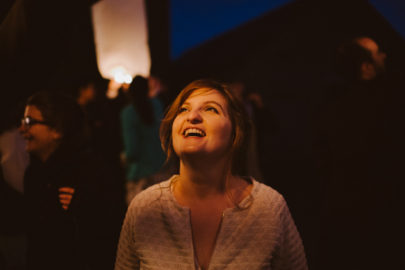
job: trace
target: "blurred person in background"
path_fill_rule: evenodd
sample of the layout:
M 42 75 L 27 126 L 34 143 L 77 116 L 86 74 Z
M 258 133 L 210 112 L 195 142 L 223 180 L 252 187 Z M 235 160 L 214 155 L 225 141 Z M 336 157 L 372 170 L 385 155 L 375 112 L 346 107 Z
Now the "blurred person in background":
M 262 174 L 260 166 L 261 164 L 259 159 L 258 142 L 258 127 L 264 123 L 258 123 L 257 120 L 260 119 L 260 111 L 263 107 L 263 103 L 260 94 L 256 93 L 247 93 L 245 84 L 241 81 L 235 81 L 230 84 L 230 89 L 232 93 L 244 106 L 252 122 L 251 129 L 250 134 L 251 132 L 249 147 L 247 150 L 247 156 L 246 160 L 247 164 L 248 175 L 255 177 L 257 179 L 262 179 Z
M 360 36 L 342 44 L 338 48 L 336 58 L 336 68 L 342 80 L 320 114 L 320 161 L 324 192 L 323 227 L 322 240 L 327 248 L 323 249 L 326 269 L 397 269 L 399 261 L 397 234 L 401 231 L 397 217 L 401 206 L 399 190 L 403 190 L 403 166 L 400 161 L 405 149 L 401 146 L 405 135 L 403 127 L 404 113 L 404 86 L 403 79 L 395 76 L 390 72 L 386 63 L 387 55 L 376 41 L 370 37 Z M 340 252 L 344 250 L 345 255 L 342 259 Z
M 27 269 L 111 269 L 114 259 L 115 248 L 120 220 L 116 215 L 115 202 L 110 197 L 108 193 L 111 174 L 108 166 L 94 156 L 90 156 L 85 150 L 85 132 L 86 128 L 83 112 L 73 98 L 54 92 L 38 92 L 30 97 L 27 102 L 20 129 L 26 142 L 26 150 L 30 155 L 31 161 L 25 174 L 24 183 L 24 189 L 27 212 Z
M 168 87 L 164 80 L 160 77 L 155 75 L 150 75 L 148 79 L 149 91 L 149 98 L 153 98 L 157 97 L 161 102 L 162 103 L 164 108 L 166 109 L 170 104 L 172 100 L 171 93 L 171 92 Z
M 129 87 L 128 91 L 130 103 L 121 110 L 121 122 L 126 168 L 126 177 L 127 181 L 126 186 L 127 193 L 126 198 L 128 205 L 134 196 L 146 187 L 162 179 L 155 179 L 165 160 L 165 156 L 160 144 L 159 135 L 159 128 L 161 120 L 163 117 L 163 105 L 157 97 L 155 92 L 151 97 L 147 79 L 140 76 L 136 76 Z
M 9 270 L 20 270 L 25 269 L 26 237 L 25 232 L 24 200 L 23 196 L 24 188 L 23 180 L 25 171 L 29 163 L 29 157 L 25 150 L 25 142 L 18 129 L 19 121 L 23 107 L 21 101 L 7 97 L 2 98 L 0 108 L 0 137 L 0 231 L 0 269 Z
M 124 169 L 121 162 L 120 156 L 122 148 L 122 144 L 119 117 L 120 107 L 115 105 L 115 100 L 109 100 L 105 94 L 107 90 L 107 81 L 101 78 L 90 78 L 86 77 L 79 81 L 75 97 L 76 101 L 80 106 L 84 112 L 88 133 L 86 144 L 86 148 L 89 154 L 96 155 L 106 163 L 108 164 L 114 175 L 111 179 L 111 185 L 110 196 L 122 201 L 121 202 L 122 208 L 126 209 L 126 204 L 124 200 L 124 187 L 125 179 L 124 174 Z

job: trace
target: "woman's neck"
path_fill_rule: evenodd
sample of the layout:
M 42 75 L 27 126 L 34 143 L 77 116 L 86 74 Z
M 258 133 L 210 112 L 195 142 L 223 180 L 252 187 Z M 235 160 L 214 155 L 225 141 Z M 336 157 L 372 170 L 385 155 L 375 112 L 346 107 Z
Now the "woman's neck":
M 220 192 L 224 190 L 226 182 L 231 175 L 231 162 L 229 157 L 207 157 L 202 155 L 200 156 L 187 156 L 183 157 L 180 161 L 180 176 L 184 181 L 188 182 L 192 185 L 199 188 L 210 189 L 210 190 Z
M 56 143 L 49 146 L 49 147 L 39 152 L 35 153 L 35 154 L 39 159 L 41 162 L 46 163 L 49 159 L 54 153 L 58 149 L 59 145 L 59 143 Z
M 174 184 L 174 194 L 177 200 L 182 204 L 186 206 L 190 206 L 199 202 L 204 204 L 210 201 L 226 201 L 227 207 L 234 207 L 241 199 L 245 192 L 245 190 L 249 184 L 241 178 L 232 174 L 229 160 L 221 160 L 216 159 L 209 162 L 199 159 L 193 162 L 188 159 L 182 159 L 180 162 L 180 172 L 176 182 Z
M 231 176 L 231 172 L 225 169 L 211 168 L 201 168 L 197 169 L 182 165 L 181 163 L 180 168 L 179 179 L 181 183 L 181 187 L 185 194 L 193 194 L 193 196 L 203 197 L 212 194 L 220 194 L 225 192 L 227 183 Z

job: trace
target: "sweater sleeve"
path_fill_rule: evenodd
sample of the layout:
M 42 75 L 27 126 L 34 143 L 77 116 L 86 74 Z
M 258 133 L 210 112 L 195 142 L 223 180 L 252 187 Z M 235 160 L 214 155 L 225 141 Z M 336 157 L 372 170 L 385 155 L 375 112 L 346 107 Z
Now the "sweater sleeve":
M 135 224 L 134 223 L 135 219 L 134 212 L 135 209 L 130 207 L 127 212 L 121 231 L 117 250 L 117 254 L 115 264 L 115 270 L 133 270 L 140 269 L 140 262 L 138 257 L 135 252 L 134 229 Z
M 134 112 L 131 107 L 125 107 L 121 113 L 121 123 L 123 140 L 126 158 L 130 161 L 135 161 L 138 156 L 139 145 L 138 140 L 139 132 L 137 132 L 138 117 Z
M 283 198 L 280 215 L 280 223 L 281 227 L 280 230 L 281 234 L 280 235 L 279 244 L 277 248 L 272 261 L 273 269 L 278 270 L 306 270 L 308 269 L 305 252 L 302 241 L 293 219 L 286 203 Z

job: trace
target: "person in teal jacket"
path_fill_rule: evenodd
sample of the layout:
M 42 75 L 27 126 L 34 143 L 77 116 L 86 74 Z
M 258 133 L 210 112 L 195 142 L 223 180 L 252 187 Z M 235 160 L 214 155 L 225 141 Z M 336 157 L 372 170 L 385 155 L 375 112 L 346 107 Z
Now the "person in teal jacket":
M 130 86 L 129 89 L 130 104 L 123 108 L 121 112 L 121 121 L 126 167 L 127 190 L 126 199 L 128 205 L 133 197 L 139 192 L 147 186 L 154 183 L 154 178 L 161 168 L 165 160 L 165 155 L 161 147 L 159 136 L 159 128 L 161 120 L 163 117 L 163 106 L 158 99 L 149 97 L 148 80 L 141 76 L 136 76 Z

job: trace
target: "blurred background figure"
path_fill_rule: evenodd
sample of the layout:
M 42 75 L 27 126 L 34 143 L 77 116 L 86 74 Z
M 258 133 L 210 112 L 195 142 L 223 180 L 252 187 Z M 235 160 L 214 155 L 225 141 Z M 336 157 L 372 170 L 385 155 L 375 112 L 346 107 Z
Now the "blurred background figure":
M 368 37 L 357 37 L 349 42 L 341 45 L 338 49 L 337 62 L 337 70 L 349 81 L 354 82 L 375 80 L 380 77 L 385 73 L 386 69 L 385 61 L 387 56 L 385 52 L 383 52 L 376 42 L 372 39 Z
M 75 97 L 76 101 L 80 106 L 84 112 L 87 125 L 86 147 L 87 152 L 97 156 L 105 162 L 113 173 L 111 181 L 111 185 L 110 195 L 118 199 L 122 199 L 122 206 L 125 207 L 124 194 L 124 189 L 123 187 L 125 182 L 124 169 L 121 164 L 120 155 L 122 147 L 122 143 L 119 119 L 119 114 L 122 107 L 121 100 L 117 103 L 116 99 L 109 99 L 106 95 L 108 81 L 100 78 L 84 78 L 78 85 Z
M 146 187 L 162 179 L 157 174 L 164 162 L 165 156 L 160 144 L 159 133 L 160 122 L 163 117 L 163 106 L 157 97 L 151 97 L 148 85 L 148 81 L 145 77 L 136 76 L 129 87 L 129 95 L 131 103 L 122 109 L 121 116 L 122 134 L 123 138 L 126 169 L 127 188 L 126 200 L 128 204 L 136 194 Z M 156 96 L 155 92 L 152 96 Z
M 118 96 L 114 99 L 109 99 L 106 95 L 108 88 L 107 84 L 112 83 L 99 78 L 97 79 L 88 79 L 81 82 L 77 88 L 77 92 L 75 97 L 77 102 L 84 112 L 88 130 L 88 141 L 86 146 L 90 152 L 100 156 L 113 167 L 117 175 L 117 183 L 121 177 L 122 178 L 120 170 L 122 170 L 119 157 L 122 147 L 119 119 L 119 113 L 126 101 L 126 97 L 119 97 L 124 100 L 117 101 Z M 123 93 L 121 96 L 125 96 Z
M 96 91 L 95 86 L 93 82 L 89 82 L 84 85 L 79 87 L 77 97 L 76 99 L 78 104 L 83 108 L 84 108 L 89 104 L 95 100 L 96 96 Z
M 258 134 L 257 130 L 260 125 L 263 124 L 258 122 L 260 112 L 263 108 L 263 103 L 261 97 L 259 93 L 247 93 L 246 88 L 244 83 L 240 81 L 235 81 L 230 84 L 230 89 L 233 95 L 244 105 L 247 112 L 252 122 L 251 129 L 251 135 L 248 149 L 247 150 L 246 166 L 247 170 L 247 174 L 252 176 L 256 179 L 262 181 L 263 177 L 260 166 L 258 147 Z
M 386 55 L 375 41 L 368 37 L 357 37 L 337 48 L 337 69 L 343 80 L 335 88 L 333 98 L 327 102 L 321 114 L 322 120 L 320 124 L 321 134 L 321 165 L 324 193 L 324 221 L 322 239 L 329 248 L 323 250 L 325 262 L 334 262 L 329 269 L 394 269 L 399 257 L 396 236 L 400 232 L 397 217 L 400 212 L 399 191 L 403 182 L 400 178 L 402 167 L 399 161 L 404 149 L 399 147 L 402 143 L 404 134 L 402 126 L 404 114 L 403 97 L 404 84 L 399 79 L 388 73 L 385 65 Z M 345 255 L 342 260 L 342 250 Z M 351 267 L 347 267 L 349 262 Z
M 1 121 L 0 132 L 0 147 L 2 176 L 5 182 L 12 188 L 20 193 L 23 193 L 23 180 L 24 172 L 29 163 L 29 159 L 28 155 L 25 151 L 25 142 L 18 129 L 18 121 L 16 121 L 16 115 L 19 110 L 18 105 L 17 108 L 8 113 L 8 115 L 4 115 L 4 121 Z
M 2 100 L 0 111 L 1 116 L 0 123 L 0 221 L 0 269 L 11 270 L 25 269 L 26 237 L 24 228 L 25 228 L 23 193 L 24 189 L 23 180 L 25 170 L 29 163 L 29 157 L 25 150 L 25 142 L 18 130 L 20 107 L 16 102 L 9 100 Z
M 39 92 L 29 97 L 20 129 L 26 142 L 26 149 L 32 158 L 24 177 L 25 196 L 27 212 L 27 269 L 111 269 L 114 259 L 117 236 L 121 220 L 119 205 L 113 196 L 108 193 L 111 188 L 112 175 L 107 165 L 101 160 L 85 151 L 85 125 L 84 114 L 73 98 L 54 92 Z
M 164 108 L 167 108 L 170 104 L 172 99 L 171 94 L 165 82 L 161 78 L 157 76 L 152 75 L 148 77 L 149 93 L 149 97 L 151 98 L 155 98 L 155 97 L 159 99 L 163 105 Z

